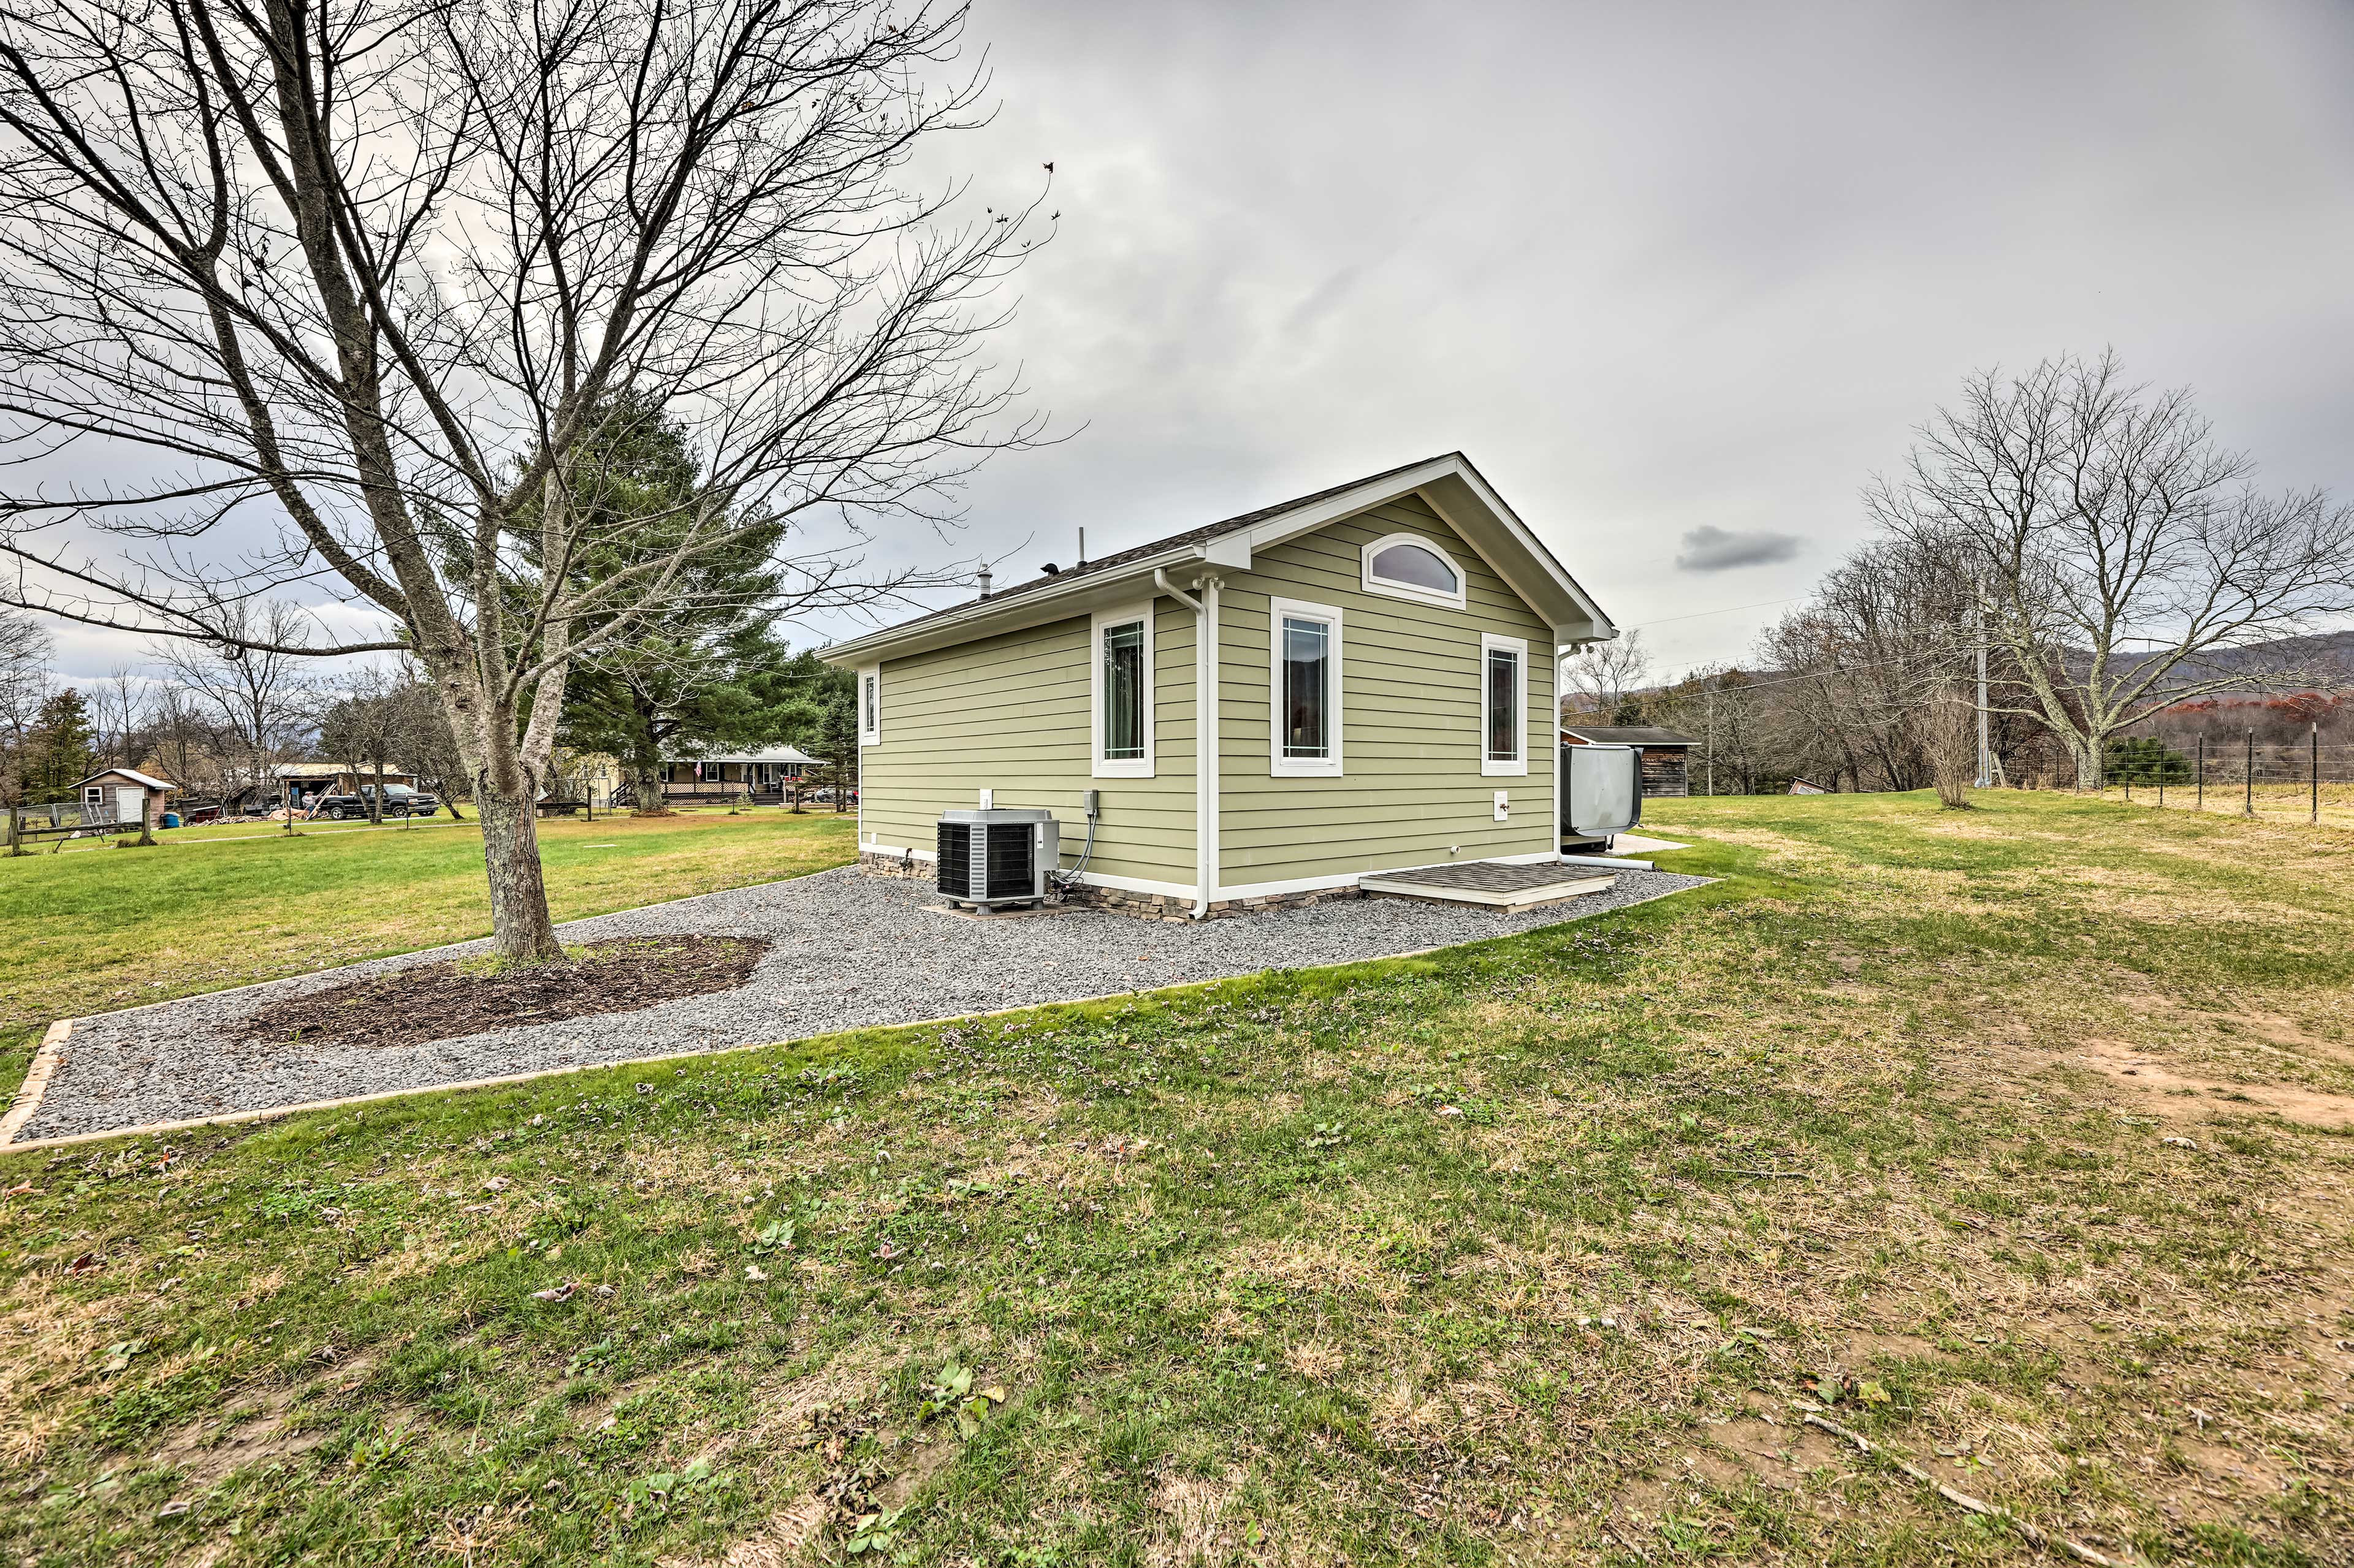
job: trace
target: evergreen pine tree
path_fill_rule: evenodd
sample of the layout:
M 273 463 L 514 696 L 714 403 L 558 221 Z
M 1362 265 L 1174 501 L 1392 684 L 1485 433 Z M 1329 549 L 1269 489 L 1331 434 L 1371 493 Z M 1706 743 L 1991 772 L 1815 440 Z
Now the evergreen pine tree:
M 684 751 L 758 747 L 814 737 L 832 688 L 848 689 L 849 676 L 823 666 L 807 651 L 795 655 L 776 631 L 772 609 L 785 589 L 772 556 L 786 531 L 781 524 L 742 533 L 726 548 L 696 558 L 684 569 L 667 609 L 583 658 L 568 679 L 559 736 L 572 751 L 610 753 L 620 764 L 642 813 L 661 812 L 663 764 Z M 627 417 L 604 422 L 615 434 L 596 450 L 577 487 L 590 506 L 608 514 L 657 522 L 652 528 L 584 531 L 590 536 L 625 536 L 637 555 L 668 550 L 696 522 L 688 503 L 696 492 L 696 464 L 678 426 L 652 406 L 639 405 Z M 591 550 L 574 567 L 586 579 L 628 568 L 634 559 Z
M 76 800 L 79 783 L 95 768 L 97 761 L 93 730 L 83 696 L 71 687 L 52 694 L 43 705 L 26 739 L 23 775 L 24 800 L 32 805 Z

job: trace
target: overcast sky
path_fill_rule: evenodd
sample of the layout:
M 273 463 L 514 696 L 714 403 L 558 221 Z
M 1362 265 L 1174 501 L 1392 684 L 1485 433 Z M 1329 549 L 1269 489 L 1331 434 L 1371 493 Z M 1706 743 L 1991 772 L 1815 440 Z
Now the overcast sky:
M 1070 556 L 1080 524 L 1095 555 L 1453 448 L 1467 453 L 1623 626 L 1638 626 L 1670 668 L 1742 656 L 1758 630 L 1862 533 L 1856 492 L 1972 367 L 2114 345 L 2137 376 L 2193 386 L 2226 440 L 2256 454 L 2266 482 L 2353 490 L 2354 9 L 2341 4 L 1722 5 L 1101 4 L 1101 0 L 980 0 L 973 37 L 988 48 L 1002 113 L 943 154 L 997 201 L 1022 195 L 1051 158 L 1061 235 L 1022 277 L 1022 313 L 1001 344 L 1071 440 L 996 462 L 971 489 L 968 550 L 1006 556 L 999 580 Z M 73 636 L 69 673 L 97 673 L 128 650 Z

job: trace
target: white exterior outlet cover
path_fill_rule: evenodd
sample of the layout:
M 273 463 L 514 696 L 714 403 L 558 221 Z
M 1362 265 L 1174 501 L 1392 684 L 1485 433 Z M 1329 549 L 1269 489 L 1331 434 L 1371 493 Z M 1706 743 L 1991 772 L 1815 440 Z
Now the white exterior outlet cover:
M 984 810 L 993 810 L 993 789 L 983 788 L 979 790 L 979 809 Z
M 1509 821 L 1509 791 L 1497 789 L 1494 793 L 1494 820 L 1499 822 Z

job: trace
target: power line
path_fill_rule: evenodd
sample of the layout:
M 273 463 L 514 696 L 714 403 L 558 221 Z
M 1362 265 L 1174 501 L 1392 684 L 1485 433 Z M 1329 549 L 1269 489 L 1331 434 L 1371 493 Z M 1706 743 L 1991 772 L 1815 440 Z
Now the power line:
M 1683 620 L 1763 608 L 1769 608 L 1798 601 L 1809 596 L 1800 595 L 1780 599 L 1732 607 L 1658 619 L 1651 621 L 1622 627 L 1621 630 L 1637 630 Z

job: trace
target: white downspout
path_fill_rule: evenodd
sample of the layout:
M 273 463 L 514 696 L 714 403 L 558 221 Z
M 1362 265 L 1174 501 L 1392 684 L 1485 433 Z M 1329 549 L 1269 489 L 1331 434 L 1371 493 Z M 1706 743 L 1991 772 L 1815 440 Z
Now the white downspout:
M 1576 651 L 1579 643 L 1554 641 L 1553 679 L 1546 741 L 1553 777 L 1551 821 L 1547 840 L 1550 862 L 1563 860 L 1560 851 L 1564 797 L 1565 783 L 1563 774 L 1561 736 L 1563 721 L 1561 696 L 1566 661 Z
M 1196 618 L 1197 820 L 1196 824 L 1197 900 L 1190 914 L 1196 920 L 1205 917 L 1215 896 L 1218 863 L 1218 577 L 1207 577 L 1198 582 L 1202 596 L 1198 600 L 1177 588 L 1162 567 L 1155 569 L 1154 581 L 1157 588 L 1193 612 Z

